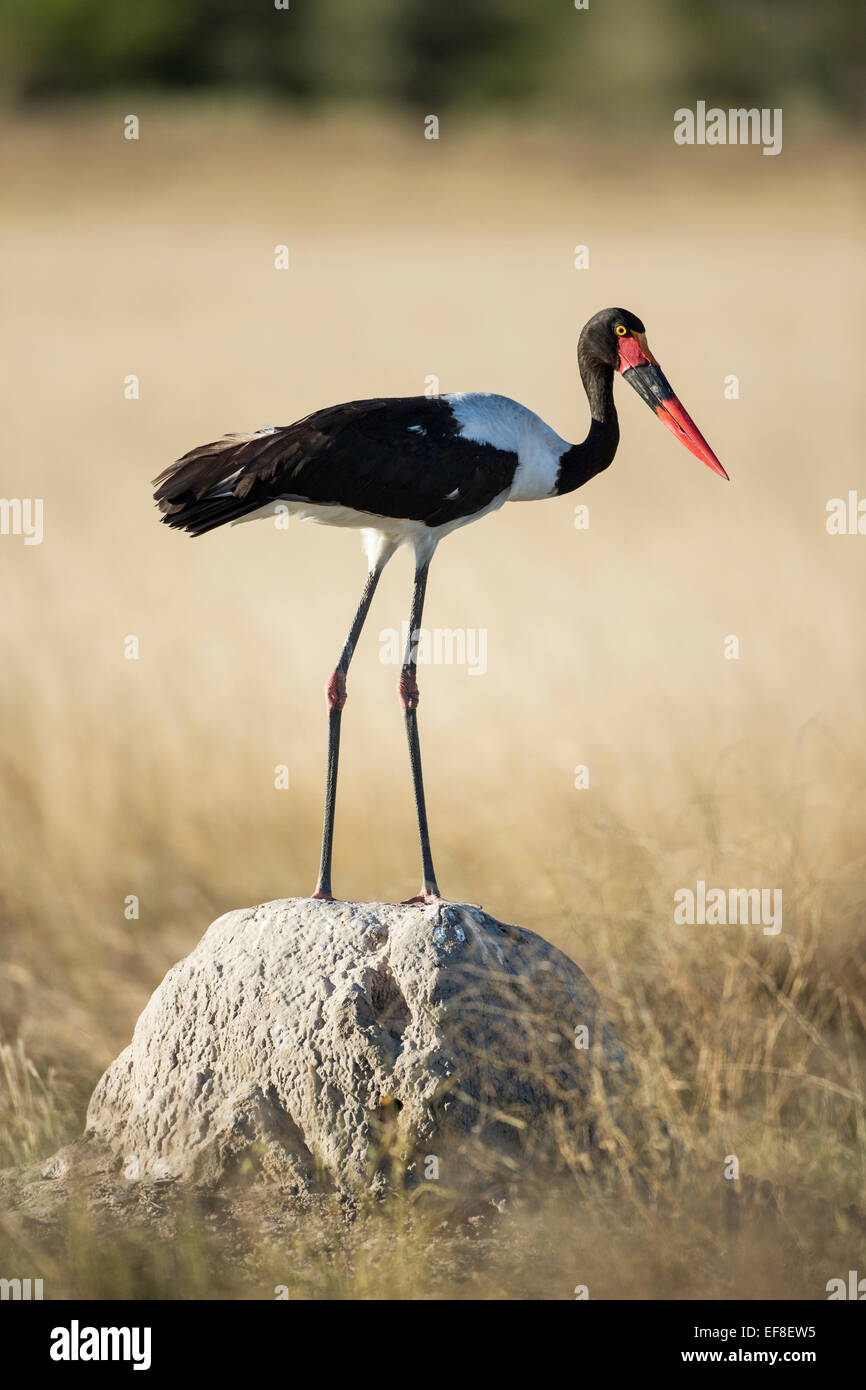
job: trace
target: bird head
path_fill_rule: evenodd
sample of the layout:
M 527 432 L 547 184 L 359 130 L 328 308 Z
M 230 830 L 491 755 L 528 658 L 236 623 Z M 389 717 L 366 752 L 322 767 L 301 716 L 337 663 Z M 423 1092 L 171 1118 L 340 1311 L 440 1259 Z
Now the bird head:
M 729 476 L 711 448 L 682 405 L 648 346 L 644 324 L 632 312 L 619 308 L 611 308 L 596 314 L 587 324 L 582 332 L 578 352 L 581 367 L 593 360 L 617 371 L 635 390 L 680 442 L 711 469 L 725 478 Z

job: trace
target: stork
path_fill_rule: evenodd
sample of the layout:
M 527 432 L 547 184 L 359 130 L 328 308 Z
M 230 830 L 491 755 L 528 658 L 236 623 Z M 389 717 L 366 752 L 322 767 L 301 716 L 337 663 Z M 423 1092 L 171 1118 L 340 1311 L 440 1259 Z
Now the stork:
M 580 334 L 577 351 L 579 373 L 590 406 L 590 428 L 583 442 L 572 446 L 528 408 L 505 396 L 478 392 L 355 401 L 320 410 L 293 424 L 229 436 L 187 452 L 154 480 L 155 498 L 166 524 L 198 537 L 222 525 L 274 515 L 277 507 L 326 525 L 360 528 L 368 564 L 367 580 L 339 658 L 325 688 L 329 721 L 324 819 L 319 876 L 313 898 L 332 900 L 332 854 L 341 722 L 350 663 L 384 567 L 402 543 L 414 551 L 414 583 L 407 642 L 397 687 L 407 735 L 421 853 L 422 888 L 411 904 L 441 901 L 430 846 L 417 719 L 417 651 L 430 564 L 442 537 L 500 508 L 506 501 L 533 501 L 573 492 L 611 464 L 618 446 L 619 430 L 613 395 L 614 374 L 619 372 L 686 448 L 722 478 L 729 476 L 679 401 L 648 346 L 643 322 L 627 309 L 610 308 L 593 315 Z

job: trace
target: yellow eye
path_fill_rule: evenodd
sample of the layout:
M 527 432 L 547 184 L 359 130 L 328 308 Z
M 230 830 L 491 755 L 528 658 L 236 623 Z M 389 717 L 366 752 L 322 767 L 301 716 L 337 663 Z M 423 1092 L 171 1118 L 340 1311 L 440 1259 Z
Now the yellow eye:
M 625 336 L 628 331 L 625 326 L 620 324 L 621 325 L 617 325 L 615 331 L 618 336 Z

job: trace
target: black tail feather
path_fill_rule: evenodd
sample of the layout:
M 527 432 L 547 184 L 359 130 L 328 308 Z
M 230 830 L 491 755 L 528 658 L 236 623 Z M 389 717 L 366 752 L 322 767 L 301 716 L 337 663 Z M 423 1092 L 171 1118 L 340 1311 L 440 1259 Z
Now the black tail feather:
M 262 508 L 264 501 L 257 491 L 244 486 L 243 478 L 257 477 L 264 456 L 270 452 L 279 454 L 285 447 L 282 441 L 274 441 L 274 432 L 269 430 L 250 435 L 229 435 L 220 440 L 193 449 L 168 467 L 154 481 L 154 497 L 166 525 L 198 536 Z M 259 465 L 251 475 L 250 464 Z

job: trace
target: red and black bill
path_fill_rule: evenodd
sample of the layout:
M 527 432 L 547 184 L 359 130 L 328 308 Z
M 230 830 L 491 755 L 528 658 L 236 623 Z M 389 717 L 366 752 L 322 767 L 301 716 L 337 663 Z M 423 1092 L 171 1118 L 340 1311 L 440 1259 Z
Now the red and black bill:
M 645 333 L 631 333 L 618 340 L 619 364 L 617 369 L 672 433 L 696 456 L 715 472 L 729 480 L 729 476 L 704 437 L 682 405 L 647 345 Z

